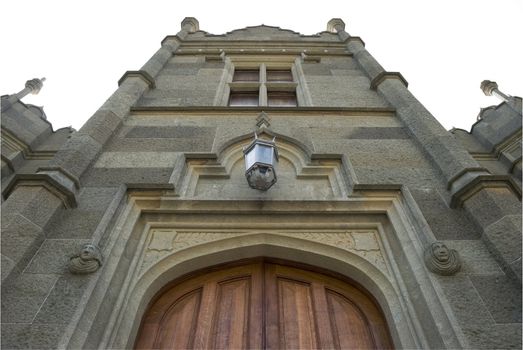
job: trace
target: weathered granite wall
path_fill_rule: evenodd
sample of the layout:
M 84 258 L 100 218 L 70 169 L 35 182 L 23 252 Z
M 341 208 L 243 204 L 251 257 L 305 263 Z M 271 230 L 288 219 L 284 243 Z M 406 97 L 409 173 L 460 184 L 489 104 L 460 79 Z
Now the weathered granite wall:
M 110 330 L 117 317 L 99 305 L 118 304 L 132 276 L 132 264 L 145 241 L 147 215 L 158 215 L 154 222 L 175 222 L 166 214 L 176 212 L 176 206 L 162 209 L 162 202 L 194 203 L 250 201 L 261 207 L 282 201 L 294 201 L 302 211 L 320 202 L 324 209 L 365 198 L 357 213 L 369 216 L 355 220 L 348 208 L 339 224 L 370 223 L 389 227 L 379 232 L 413 232 L 414 236 L 397 240 L 406 246 L 386 249 L 390 257 L 411 265 L 433 241 L 441 241 L 460 255 L 461 269 L 451 277 L 434 274 L 421 264 L 407 267 L 415 272 L 397 274 L 413 292 L 421 285 L 434 288 L 434 297 L 448 313 L 460 347 L 481 348 L 521 348 L 521 210 L 520 193 L 521 145 L 503 148 L 501 166 L 474 156 L 510 139 L 521 140 L 521 124 L 505 123 L 508 138 L 492 140 L 497 124 L 490 124 L 492 130 L 476 125 L 478 136 L 446 131 L 408 90 L 402 75 L 385 71 L 365 49 L 361 39 L 347 35 L 340 19 L 329 22 L 330 30 L 311 37 L 269 26 L 252 27 L 217 36 L 200 31 L 197 20 L 188 17 L 177 35 L 167 37 L 158 52 L 138 71 L 128 71 L 121 80 L 119 88 L 79 131 L 63 142 L 54 140 L 47 123 L 39 121 L 18 129 L 16 105 L 2 113 L 2 132 L 7 129 L 31 147 L 41 134 L 38 145 L 43 151 L 59 147 L 45 164 L 35 163 L 26 171 L 30 176 L 15 179 L 2 206 L 2 347 L 19 349 L 98 346 L 112 343 Z M 294 108 L 261 107 L 229 108 L 220 96 L 227 95 L 231 65 L 247 57 L 254 62 L 281 65 L 291 69 L 306 103 Z M 241 149 L 249 143 L 255 131 L 263 138 L 275 138 L 280 149 L 279 180 L 267 193 L 260 193 L 246 186 Z M 104 259 L 98 272 L 77 275 L 69 270 L 70 257 L 78 256 L 86 242 L 99 247 Z M 386 198 L 394 193 L 394 205 L 381 208 L 373 197 Z M 277 237 L 292 246 L 302 231 Z M 2 148 L 2 160 L 9 177 L 16 173 L 6 165 L 10 157 Z M 134 206 L 141 196 L 155 198 L 150 204 Z M 426 345 L 451 347 L 429 336 Z M 307 221 L 305 225 L 329 224 L 318 212 L 317 222 Z M 391 214 L 395 205 L 412 214 Z M 419 255 L 410 259 L 397 255 L 408 251 Z M 135 227 L 121 220 L 135 216 Z M 273 211 L 274 222 L 287 223 Z M 215 219 L 223 225 L 234 219 Z M 412 300 L 413 305 L 423 305 L 421 300 Z M 508 161 L 515 170 L 507 171 Z M 196 216 L 195 222 L 207 220 Z M 399 228 L 409 222 L 410 228 Z

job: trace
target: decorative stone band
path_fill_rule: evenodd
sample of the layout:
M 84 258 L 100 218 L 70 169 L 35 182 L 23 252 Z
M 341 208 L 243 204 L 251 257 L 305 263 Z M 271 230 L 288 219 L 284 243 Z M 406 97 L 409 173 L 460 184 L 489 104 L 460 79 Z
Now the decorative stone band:
M 408 87 L 408 83 L 402 75 L 398 72 L 383 72 L 379 74 L 371 81 L 370 88 L 373 90 L 377 90 L 378 86 L 383 82 L 388 79 L 395 79 L 399 80 L 403 83 L 405 87 Z
M 426 248 L 424 254 L 424 260 L 427 267 L 431 272 L 441 275 L 446 276 L 453 275 L 459 271 L 461 267 L 461 261 L 459 255 L 457 251 L 453 249 L 449 249 L 443 242 L 436 241 Z
M 348 115 L 359 115 L 357 116 L 369 115 L 392 116 L 396 109 L 388 107 L 347 107 L 343 108 L 335 107 L 319 107 L 315 106 L 297 107 L 274 107 L 266 106 L 244 107 L 216 106 L 131 106 L 130 111 L 134 113 L 141 113 L 145 114 L 150 113 L 164 112 L 173 113 L 221 113 L 226 112 L 235 115 L 244 113 L 248 111 L 261 113 L 262 111 L 266 112 L 273 112 L 294 114 L 298 113 L 307 113 L 311 115 L 317 115 L 317 113 L 323 113 L 327 116 L 337 116 L 341 113 Z
M 3 193 L 4 198 L 7 198 L 18 186 L 40 186 L 45 188 L 61 200 L 65 208 L 74 208 L 77 206 L 76 195 L 76 191 L 79 187 L 78 183 L 74 181 L 68 176 L 64 176 L 64 170 L 57 171 L 53 169 L 45 170 L 41 167 L 36 174 L 16 174 L 14 178 L 6 188 Z
M 146 71 L 140 70 L 138 71 L 128 71 L 124 73 L 124 75 L 120 78 L 118 82 L 118 86 L 122 86 L 121 85 L 127 78 L 132 77 L 136 77 L 140 78 L 146 82 L 149 86 L 149 88 L 153 89 L 156 87 L 154 78 L 148 73 Z
M 361 37 L 357 36 L 350 36 L 341 42 L 346 45 L 347 45 L 352 42 L 356 42 L 360 43 L 363 47 L 365 47 L 365 43 Z M 353 56 L 353 53 L 350 53 L 350 56 Z
M 205 61 L 208 62 L 224 62 L 225 60 L 225 56 L 222 51 L 222 54 L 216 55 L 206 55 L 205 57 Z
M 521 189 L 512 177 L 508 175 L 494 175 L 487 173 L 484 168 L 478 168 L 476 169 L 466 169 L 462 172 L 451 179 L 448 184 L 448 189 L 451 193 L 451 197 L 450 208 L 456 208 L 462 206 L 465 201 L 478 192 L 485 188 L 498 188 L 503 187 L 508 188 L 519 198 L 521 198 Z
M 309 63 L 320 63 L 321 61 L 321 56 L 312 56 L 307 54 L 303 51 L 301 54 L 302 62 Z
M 76 274 L 85 274 L 92 273 L 96 271 L 102 266 L 103 260 L 102 255 L 99 248 L 95 244 L 89 243 L 83 246 L 81 251 L 70 259 L 69 264 L 69 272 Z
M 168 35 L 161 41 L 161 45 L 164 46 L 165 44 L 178 45 L 182 43 L 183 42 L 183 38 L 176 34 L 177 35 Z

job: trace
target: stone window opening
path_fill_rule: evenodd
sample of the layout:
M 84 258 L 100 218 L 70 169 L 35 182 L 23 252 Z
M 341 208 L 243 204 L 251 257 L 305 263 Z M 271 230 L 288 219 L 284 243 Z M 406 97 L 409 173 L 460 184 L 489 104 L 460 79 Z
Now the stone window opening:
M 232 82 L 228 83 L 230 91 L 227 105 L 236 107 L 243 106 L 249 107 L 256 106 L 285 107 L 298 107 L 296 91 L 297 85 L 291 68 L 271 67 L 262 64 L 255 68 L 249 67 L 235 67 L 232 77 Z

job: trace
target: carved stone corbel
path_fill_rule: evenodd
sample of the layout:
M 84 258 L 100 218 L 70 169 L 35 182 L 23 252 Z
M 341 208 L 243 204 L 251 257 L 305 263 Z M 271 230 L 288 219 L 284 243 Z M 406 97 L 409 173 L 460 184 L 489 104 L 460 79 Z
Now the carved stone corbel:
M 449 249 L 444 243 L 437 241 L 425 249 L 424 256 L 424 260 L 427 267 L 430 271 L 436 274 L 447 276 L 453 275 L 459 271 L 461 267 L 461 261 L 459 255 L 457 251 L 453 249 Z
M 81 252 L 70 258 L 69 267 L 69 271 L 74 274 L 85 274 L 92 273 L 98 270 L 102 265 L 103 260 L 102 255 L 99 248 L 95 244 L 89 243 L 83 246 Z

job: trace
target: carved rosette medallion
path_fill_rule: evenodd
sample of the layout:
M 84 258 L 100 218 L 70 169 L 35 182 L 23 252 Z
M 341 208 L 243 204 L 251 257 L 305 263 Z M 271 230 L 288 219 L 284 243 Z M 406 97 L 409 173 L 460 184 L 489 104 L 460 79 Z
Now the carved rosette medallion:
M 430 271 L 436 274 L 446 276 L 453 275 L 459 271 L 461 267 L 461 261 L 459 255 L 457 251 L 453 249 L 449 249 L 444 243 L 437 241 L 425 249 L 424 256 L 424 260 L 427 267 Z

